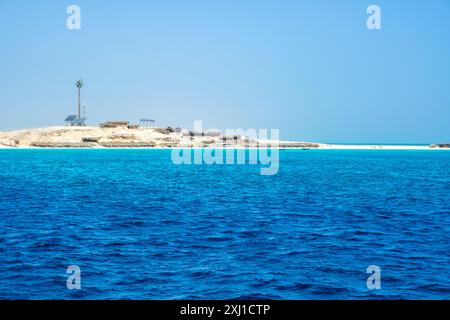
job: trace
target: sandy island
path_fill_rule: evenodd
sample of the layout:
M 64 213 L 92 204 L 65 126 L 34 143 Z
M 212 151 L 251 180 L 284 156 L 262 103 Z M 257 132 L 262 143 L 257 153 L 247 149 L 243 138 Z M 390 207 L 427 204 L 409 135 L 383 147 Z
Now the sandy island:
M 450 150 L 450 145 L 411 146 L 391 145 L 341 145 L 294 141 L 279 141 L 278 145 L 271 140 L 254 140 L 241 136 L 225 136 L 217 132 L 206 132 L 202 134 L 195 134 L 191 131 L 182 129 L 176 130 L 169 128 L 144 128 L 135 126 L 131 127 L 127 126 L 109 128 L 89 126 L 56 126 L 53 127 L 0 132 L 0 148 L 225 148 L 229 147 L 234 148 L 246 147 L 250 148 L 267 147 L 276 147 L 288 149 L 344 149 L 397 150 Z

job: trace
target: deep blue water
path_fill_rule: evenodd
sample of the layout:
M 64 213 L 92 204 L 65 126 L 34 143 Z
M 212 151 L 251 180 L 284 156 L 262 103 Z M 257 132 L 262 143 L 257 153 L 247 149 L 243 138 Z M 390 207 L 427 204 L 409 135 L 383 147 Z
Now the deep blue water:
M 0 150 L 0 298 L 41 299 L 212 299 L 251 298 L 297 299 L 450 299 L 450 152 L 440 151 L 334 150 L 282 151 L 280 155 L 280 172 L 273 176 L 261 176 L 256 165 L 173 165 L 170 158 L 170 150 Z M 70 265 L 80 265 L 82 290 L 66 289 L 66 268 Z M 381 290 L 368 290 L 366 286 L 366 267 L 377 264 L 381 269 Z

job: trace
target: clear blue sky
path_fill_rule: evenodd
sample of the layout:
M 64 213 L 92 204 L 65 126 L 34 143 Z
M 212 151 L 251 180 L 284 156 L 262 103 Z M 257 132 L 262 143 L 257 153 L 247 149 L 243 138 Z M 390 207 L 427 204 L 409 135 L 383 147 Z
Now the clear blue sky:
M 0 130 L 63 124 L 64 117 L 76 112 L 76 96 L 75 79 L 80 76 L 86 82 L 81 94 L 87 105 L 88 123 L 95 124 L 109 120 L 128 120 L 135 122 L 141 117 L 155 118 L 160 125 L 192 127 L 194 120 L 203 120 L 206 127 L 223 128 L 280 128 L 281 138 L 328 142 L 428 143 L 450 141 L 450 0 L 417 1 L 341 0 L 318 1 L 308 0 L 282 1 L 253 0 L 107 1 L 103 0 L 43 1 L 0 0 Z M 366 28 L 366 8 L 371 4 L 380 5 L 382 12 L 382 30 L 371 31 Z M 66 27 L 66 8 L 71 4 L 80 5 L 82 30 L 69 31 Z

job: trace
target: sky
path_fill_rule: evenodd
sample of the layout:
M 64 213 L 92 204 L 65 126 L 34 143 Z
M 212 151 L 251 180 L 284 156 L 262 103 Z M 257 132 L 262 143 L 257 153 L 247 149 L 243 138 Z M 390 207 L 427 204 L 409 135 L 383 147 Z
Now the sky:
M 127 120 L 135 124 L 142 117 L 155 119 L 157 125 L 192 128 L 195 120 L 202 120 L 205 128 L 279 129 L 281 139 L 339 143 L 429 143 L 450 142 L 450 0 L 369 1 L 359 0 L 232 0 L 222 1 L 202 0 L 128 1 L 46 0 L 36 1 L 0 0 L 0 130 L 63 125 L 67 115 L 76 113 L 76 78 L 81 77 L 85 84 L 81 93 L 90 126 L 112 120 Z M 66 27 L 67 7 L 74 4 L 81 8 L 81 30 L 70 30 Z M 381 30 L 368 30 L 366 8 L 373 3 L 381 8 Z

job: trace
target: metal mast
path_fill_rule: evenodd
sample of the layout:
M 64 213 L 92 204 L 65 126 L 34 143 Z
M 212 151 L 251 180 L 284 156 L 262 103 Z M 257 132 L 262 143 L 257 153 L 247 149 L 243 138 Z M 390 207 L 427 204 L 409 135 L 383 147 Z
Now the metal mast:
M 78 118 L 81 118 L 81 109 L 80 94 L 81 88 L 83 85 L 83 81 L 81 79 L 77 79 L 75 84 L 78 90 Z

